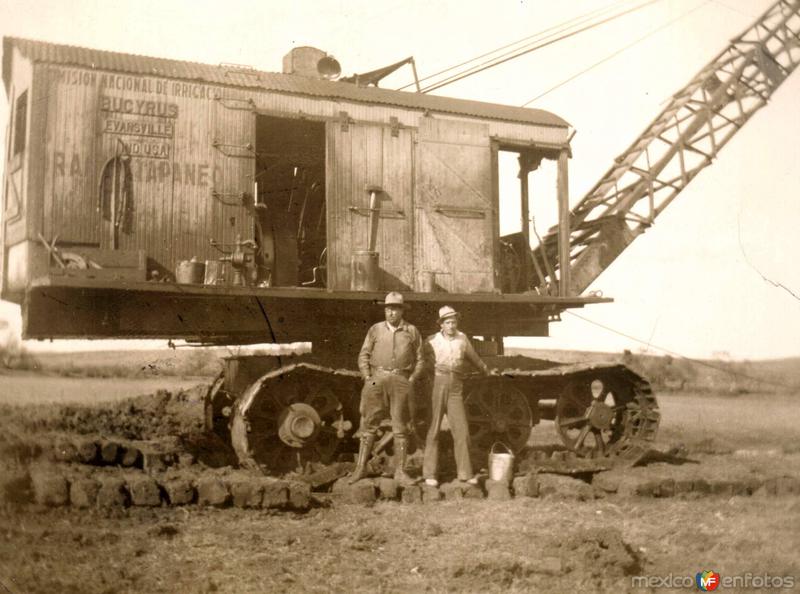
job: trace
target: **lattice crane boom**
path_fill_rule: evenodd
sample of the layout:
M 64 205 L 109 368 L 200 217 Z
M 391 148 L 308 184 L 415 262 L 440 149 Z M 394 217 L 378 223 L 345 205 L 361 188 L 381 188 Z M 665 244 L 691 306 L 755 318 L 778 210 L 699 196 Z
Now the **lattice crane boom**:
M 779 0 L 694 76 L 686 86 L 673 96 L 665 108 L 585 196 L 571 210 L 569 218 L 569 294 L 579 294 L 591 284 L 635 238 L 646 230 L 655 219 L 700 172 L 712 163 L 718 152 L 755 113 L 766 104 L 775 91 L 800 63 L 800 0 Z M 558 261 L 558 228 L 552 228 L 531 253 L 539 269 L 551 271 L 538 288 L 548 290 L 558 285 L 562 263 Z

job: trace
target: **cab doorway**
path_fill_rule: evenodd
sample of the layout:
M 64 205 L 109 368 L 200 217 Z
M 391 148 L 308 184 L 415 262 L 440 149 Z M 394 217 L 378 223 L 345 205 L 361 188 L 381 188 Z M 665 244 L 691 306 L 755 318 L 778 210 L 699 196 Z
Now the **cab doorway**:
M 259 265 L 267 269 L 269 282 L 273 286 L 326 286 L 326 248 L 327 244 L 325 190 L 325 122 L 257 115 L 255 141 L 255 235 L 258 246 Z

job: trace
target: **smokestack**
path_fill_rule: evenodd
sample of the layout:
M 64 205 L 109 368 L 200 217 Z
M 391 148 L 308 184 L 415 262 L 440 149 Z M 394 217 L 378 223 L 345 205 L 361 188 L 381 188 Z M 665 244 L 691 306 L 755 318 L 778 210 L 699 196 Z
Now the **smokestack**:
M 339 62 L 321 50 L 307 46 L 301 46 L 293 49 L 283 57 L 283 73 L 319 79 L 334 80 L 341 74 L 341 68 Z

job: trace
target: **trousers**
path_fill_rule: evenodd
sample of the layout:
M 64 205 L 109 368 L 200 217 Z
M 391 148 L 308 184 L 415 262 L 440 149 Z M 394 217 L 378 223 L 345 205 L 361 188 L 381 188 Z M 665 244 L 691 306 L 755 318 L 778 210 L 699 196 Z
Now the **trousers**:
M 426 437 L 423 465 L 423 476 L 427 479 L 436 479 L 438 469 L 439 451 L 439 438 L 443 416 L 447 414 L 449 424 L 454 443 L 454 450 L 458 479 L 464 481 L 469 480 L 473 475 L 471 461 L 469 452 L 470 448 L 469 432 L 463 398 L 463 384 L 461 379 L 451 374 L 436 374 L 434 380 L 432 394 L 431 424 Z
M 409 415 L 408 403 L 410 391 L 410 380 L 403 375 L 376 371 L 365 383 L 362 389 L 359 412 L 361 416 L 360 429 L 361 434 L 375 434 L 381 423 L 385 418 L 390 417 L 394 435 L 401 438 L 405 437 L 408 431 Z

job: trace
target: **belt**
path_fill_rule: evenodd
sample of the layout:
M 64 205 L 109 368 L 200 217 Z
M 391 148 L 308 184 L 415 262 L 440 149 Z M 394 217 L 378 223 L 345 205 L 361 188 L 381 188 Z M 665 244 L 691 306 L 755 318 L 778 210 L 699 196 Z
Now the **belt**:
M 406 370 L 400 369 L 394 368 L 396 369 L 392 369 L 381 367 L 376 367 L 375 370 L 379 372 L 395 375 L 401 375 L 408 378 L 411 373 Z
M 450 378 L 454 381 L 463 381 L 465 375 L 462 370 L 448 369 L 435 369 L 435 376 L 446 378 Z

